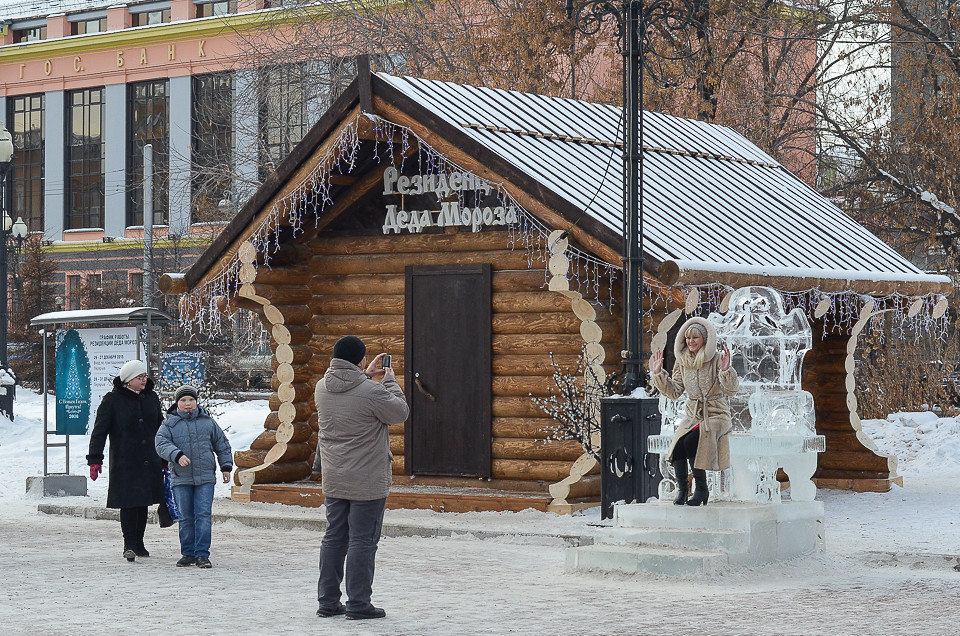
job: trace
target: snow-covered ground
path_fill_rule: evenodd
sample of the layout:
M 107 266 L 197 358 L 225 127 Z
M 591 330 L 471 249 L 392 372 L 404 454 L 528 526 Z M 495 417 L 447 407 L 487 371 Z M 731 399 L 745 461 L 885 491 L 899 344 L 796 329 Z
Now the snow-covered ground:
M 775 566 L 735 569 L 713 578 L 678 580 L 564 572 L 564 541 L 549 536 L 589 534 L 600 519 L 596 509 L 572 517 L 535 512 L 443 514 L 411 510 L 387 511 L 387 523 L 463 530 L 452 538 L 387 537 L 381 541 L 373 600 L 388 610 L 383 621 L 356 622 L 314 617 L 318 532 L 301 529 L 255 529 L 232 520 L 214 525 L 213 570 L 172 567 L 179 554 L 176 530 L 148 526 L 146 539 L 153 556 L 130 565 L 121 558 L 118 523 L 48 515 L 37 512 L 38 503 L 104 505 L 106 478 L 89 484 L 89 498 L 41 499 L 24 494 L 26 476 L 43 474 L 41 398 L 21 389 L 13 422 L 0 417 L 0 614 L 4 634 L 70 634 L 202 632 L 219 634 L 352 633 L 377 634 L 643 634 L 657 632 L 715 634 L 956 634 L 955 608 L 960 597 L 960 573 L 952 569 L 960 555 L 960 504 L 955 493 L 960 479 L 960 422 L 927 414 L 900 414 L 863 424 L 884 452 L 898 455 L 905 486 L 882 494 L 820 491 L 826 510 L 827 553 Z M 260 432 L 268 407 L 266 400 L 227 405 L 218 417 L 235 450 L 244 449 Z M 71 438 L 70 466 L 72 474 L 85 474 L 86 437 Z M 243 509 L 269 516 L 292 510 L 281 505 L 249 504 Z M 50 449 L 50 472 L 62 471 L 63 451 Z M 505 535 L 480 541 L 470 531 L 495 531 Z M 291 509 L 304 518 L 320 518 L 319 509 Z M 218 485 L 217 498 L 227 498 L 230 486 Z M 223 507 L 241 506 L 221 499 Z

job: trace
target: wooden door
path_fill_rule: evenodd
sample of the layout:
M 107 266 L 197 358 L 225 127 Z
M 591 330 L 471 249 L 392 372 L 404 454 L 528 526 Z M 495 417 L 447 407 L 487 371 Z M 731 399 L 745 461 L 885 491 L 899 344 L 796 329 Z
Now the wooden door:
M 480 265 L 407 267 L 405 297 L 405 387 L 410 406 L 410 418 L 405 430 L 405 469 L 408 474 L 489 477 L 491 473 L 491 265 Z

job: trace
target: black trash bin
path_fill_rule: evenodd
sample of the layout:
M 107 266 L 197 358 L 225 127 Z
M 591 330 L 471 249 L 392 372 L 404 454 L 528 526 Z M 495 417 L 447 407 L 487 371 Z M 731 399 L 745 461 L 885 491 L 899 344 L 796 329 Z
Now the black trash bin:
M 659 435 L 661 418 L 657 398 L 609 397 L 601 401 L 601 489 L 602 519 L 612 518 L 614 504 L 622 501 L 628 503 L 641 503 L 658 496 L 658 486 L 662 478 L 659 468 L 659 455 L 647 453 L 647 438 L 651 435 Z

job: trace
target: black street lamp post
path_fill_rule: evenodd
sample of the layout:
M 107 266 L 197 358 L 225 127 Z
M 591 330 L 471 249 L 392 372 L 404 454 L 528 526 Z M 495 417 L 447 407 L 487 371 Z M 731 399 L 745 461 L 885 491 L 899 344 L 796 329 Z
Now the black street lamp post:
M 665 31 L 678 31 L 693 24 L 695 15 L 701 6 L 701 0 L 625 0 L 618 2 L 607 0 L 587 0 L 575 11 L 574 0 L 567 0 L 566 9 L 568 18 L 575 19 L 575 29 L 587 36 L 598 33 L 607 17 L 612 19 L 616 27 L 618 47 L 623 56 L 623 109 L 622 118 L 625 140 L 623 151 L 624 176 L 623 243 L 623 343 L 621 381 L 621 393 L 629 396 L 638 386 L 646 386 L 647 378 L 643 366 L 643 347 L 640 333 L 643 248 L 642 219 L 643 190 L 641 153 L 643 130 L 643 84 L 644 52 L 651 27 L 656 26 Z M 604 399 L 601 405 L 601 518 L 611 518 L 613 505 L 617 501 L 643 501 L 656 494 L 655 489 L 660 477 L 657 466 L 652 466 L 646 448 L 648 435 L 659 434 L 659 413 L 656 398 Z
M 13 164 L 14 147 L 11 134 L 4 125 L 0 123 L 0 215 L 4 220 L 0 225 L 0 248 L 2 252 L 0 256 L 0 282 L 2 286 L 0 302 L 0 372 L 6 375 L 8 370 L 7 341 L 8 319 L 8 292 L 6 241 L 10 227 L 5 223 L 9 218 L 6 212 L 8 174 Z M 12 419 L 13 415 L 13 386 L 0 386 L 0 410 Z
M 622 394 L 630 394 L 637 386 L 646 385 L 646 375 L 643 369 L 643 349 L 640 331 L 643 249 L 642 218 L 642 164 L 641 151 L 643 132 L 643 76 L 645 47 L 652 27 L 658 27 L 665 31 L 678 31 L 695 24 L 695 16 L 701 6 L 701 0 L 625 0 L 618 2 L 607 0 L 587 0 L 575 11 L 574 0 L 566 0 L 567 17 L 575 20 L 575 29 L 586 36 L 598 33 L 607 17 L 616 25 L 618 48 L 623 56 L 623 127 L 626 139 L 623 150 L 624 178 L 623 241 L 622 256 L 624 269 L 623 284 L 623 349 Z

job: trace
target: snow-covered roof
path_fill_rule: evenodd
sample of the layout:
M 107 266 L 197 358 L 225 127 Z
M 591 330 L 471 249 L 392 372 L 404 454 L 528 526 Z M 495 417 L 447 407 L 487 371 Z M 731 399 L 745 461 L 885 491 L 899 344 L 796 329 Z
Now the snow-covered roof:
M 4 1 L 0 0 L 0 20 L 21 20 L 31 18 L 37 18 L 60 13 L 72 13 L 102 9 L 118 5 L 117 1 L 97 0 L 8 0 Z
M 50 312 L 36 316 L 31 321 L 31 326 L 49 325 L 71 323 L 117 323 L 132 322 L 160 324 L 170 322 L 174 319 L 154 307 L 130 307 L 128 308 L 117 308 Z
M 893 280 L 946 283 L 949 278 L 924 273 L 740 134 L 727 127 L 645 111 L 643 118 L 643 246 L 645 257 L 691 269 L 777 275 L 789 272 L 796 276 L 865 280 Z M 622 232 L 622 202 L 623 182 L 621 112 L 619 107 L 510 91 L 460 85 L 447 82 L 381 74 L 377 76 L 522 171 L 618 233 Z

